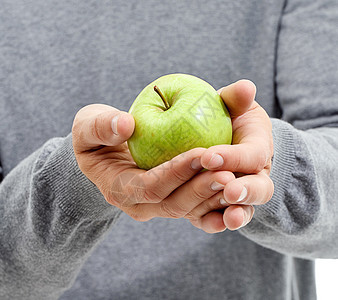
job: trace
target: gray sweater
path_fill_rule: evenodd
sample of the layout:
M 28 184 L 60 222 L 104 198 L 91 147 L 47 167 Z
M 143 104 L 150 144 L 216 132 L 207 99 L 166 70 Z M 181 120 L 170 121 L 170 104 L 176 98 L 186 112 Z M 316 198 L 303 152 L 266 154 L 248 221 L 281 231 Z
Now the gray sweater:
M 338 55 L 338 6 L 335 0 L 322 0 L 162 1 L 33 0 L 2 0 L 0 11 L 0 153 L 2 180 L 0 187 L 0 299 L 253 299 L 315 299 L 314 258 L 338 258 Z M 116 208 L 107 204 L 98 190 L 79 170 L 73 152 L 70 132 L 75 112 L 88 103 L 105 103 L 126 111 L 144 86 L 161 75 L 175 72 L 189 73 L 203 78 L 218 88 L 241 78 L 251 79 L 258 86 L 257 101 L 265 108 L 272 120 L 275 151 L 271 176 L 275 185 L 275 192 L 271 201 L 257 208 L 252 223 L 239 231 L 207 234 L 193 227 L 187 220 L 156 219 L 143 223 L 136 222 Z

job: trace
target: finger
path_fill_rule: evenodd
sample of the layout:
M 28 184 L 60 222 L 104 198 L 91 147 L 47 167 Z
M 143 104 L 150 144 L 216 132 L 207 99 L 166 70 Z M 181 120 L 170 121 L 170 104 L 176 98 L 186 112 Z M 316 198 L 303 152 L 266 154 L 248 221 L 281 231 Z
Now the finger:
M 227 107 L 232 118 L 239 116 L 245 113 L 249 109 L 253 102 L 256 94 L 256 87 L 254 83 L 248 80 L 243 79 L 229 85 L 218 90 L 218 92 L 225 103 Z
M 203 167 L 209 170 L 227 170 L 233 172 L 253 173 L 257 173 L 264 169 L 264 167 L 270 164 L 271 157 L 269 145 L 262 138 L 261 142 L 258 138 L 255 143 L 246 143 L 235 145 L 219 145 L 208 148 L 203 154 L 201 158 L 201 163 Z
M 202 167 L 199 159 L 206 149 L 204 148 L 195 148 L 177 156 L 170 160 L 154 168 L 143 173 L 141 179 L 146 187 L 145 202 L 152 203 L 156 203 L 161 201 L 164 199 L 180 186 L 185 183 L 202 170 Z
M 133 133 L 135 124 L 133 117 L 129 114 L 107 105 L 97 104 L 93 104 L 85 107 L 80 110 L 75 117 L 72 130 L 73 136 L 74 150 L 81 152 L 87 151 L 102 146 L 116 146 L 125 142 Z
M 177 188 L 184 183 L 189 180 L 202 169 L 200 162 L 200 156 L 206 150 L 203 148 L 195 148 L 175 157 L 171 160 L 164 163 L 154 168 L 147 171 L 136 168 L 128 169 L 115 175 L 114 179 L 111 185 L 111 196 L 110 203 L 111 203 L 121 208 L 135 206 L 133 209 L 134 210 L 133 215 L 143 215 L 143 206 L 137 207 L 138 204 L 143 204 L 156 203 L 160 202 L 170 194 Z M 155 216 L 152 208 L 149 206 L 147 213 L 148 218 Z
M 228 203 L 233 204 L 258 205 L 266 204 L 272 197 L 274 190 L 274 186 L 271 178 L 263 171 L 258 174 L 254 175 L 246 175 L 238 178 L 230 182 L 225 186 L 224 191 L 224 198 Z
M 160 203 L 139 205 L 138 209 L 142 211 L 141 215 L 146 215 L 150 218 L 156 216 L 166 218 L 179 218 L 186 217 L 189 212 L 212 196 L 216 194 L 230 181 L 235 179 L 233 173 L 225 171 L 220 172 L 203 172 L 197 175 L 191 180 L 172 193 Z M 211 210 L 205 210 L 204 214 L 210 211 Z
M 187 218 L 191 221 L 201 219 L 203 216 L 212 211 L 219 210 L 223 209 L 229 206 L 230 204 L 226 202 L 225 198 L 224 200 L 223 190 L 204 201 L 198 205 L 192 210 L 183 217 Z
M 223 218 L 224 225 L 230 230 L 236 230 L 245 226 L 250 222 L 253 216 L 254 212 L 254 207 L 250 205 L 231 205 L 224 211 Z
M 200 228 L 207 233 L 216 233 L 224 231 L 226 227 L 223 220 L 223 213 L 218 211 L 212 211 L 201 218 L 200 223 Z
M 222 171 L 220 172 L 204 172 L 197 175 L 194 178 L 179 189 L 175 191 L 161 203 L 160 211 L 159 212 L 161 217 L 181 218 L 182 217 L 194 217 L 189 213 L 203 202 L 209 202 L 208 199 L 218 193 L 218 191 L 222 190 L 227 183 L 235 179 L 234 174 L 226 171 Z M 210 212 L 210 208 L 208 211 L 208 204 L 206 204 L 204 214 Z M 212 199 L 211 204 L 215 201 Z

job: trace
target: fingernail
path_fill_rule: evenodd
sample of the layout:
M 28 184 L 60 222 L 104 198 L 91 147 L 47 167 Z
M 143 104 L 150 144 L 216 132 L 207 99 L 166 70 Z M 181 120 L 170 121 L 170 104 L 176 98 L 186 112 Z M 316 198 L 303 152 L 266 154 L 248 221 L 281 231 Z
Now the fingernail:
M 201 161 L 200 163 L 200 158 L 196 158 L 192 160 L 191 164 L 191 168 L 196 170 L 202 168 Z
M 210 188 L 214 191 L 218 191 L 223 189 L 224 187 L 224 185 L 220 183 L 216 182 L 213 182 L 210 187 L 212 187 Z
M 237 201 L 235 202 L 239 202 L 245 199 L 247 195 L 247 191 L 246 187 L 243 187 L 242 191 Z
M 118 135 L 117 127 L 117 123 L 118 121 L 119 115 L 116 115 L 112 120 L 111 124 L 112 130 L 115 135 Z
M 219 200 L 221 205 L 228 206 L 230 205 L 222 198 Z
M 254 208 L 251 206 L 244 206 L 243 213 L 243 223 L 240 228 L 244 227 L 245 226 L 249 223 L 250 223 L 251 220 L 253 216 L 254 212 Z
M 214 153 L 211 158 L 208 164 L 208 168 L 210 169 L 211 168 L 217 168 L 223 165 L 224 163 L 223 157 L 218 154 Z
M 245 213 L 244 209 L 242 209 L 243 217 L 243 221 L 242 225 L 237 229 L 244 227 L 246 225 L 246 221 L 247 217 L 246 216 L 246 211 Z

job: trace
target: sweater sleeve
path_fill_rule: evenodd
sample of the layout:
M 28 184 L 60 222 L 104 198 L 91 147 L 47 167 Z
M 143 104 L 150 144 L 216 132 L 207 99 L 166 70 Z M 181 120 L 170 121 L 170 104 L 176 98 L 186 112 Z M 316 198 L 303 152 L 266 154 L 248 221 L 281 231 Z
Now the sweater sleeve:
M 108 204 L 98 189 L 79 169 L 73 152 L 71 135 L 65 138 L 57 138 L 50 140 L 42 147 L 23 161 L 4 178 L 0 186 L 0 222 L 1 272 L 0 299 L 57 299 L 65 290 L 71 286 L 78 272 L 88 256 L 120 214 L 120 210 Z
M 255 215 L 251 223 L 240 231 L 247 237 L 264 246 L 283 253 L 304 258 L 338 258 L 338 95 L 338 58 L 337 54 L 338 44 L 338 1 L 287 1 L 287 2 L 281 22 L 276 63 L 276 92 L 282 113 L 282 120 L 272 118 L 274 146 L 274 155 L 271 176 L 275 186 L 273 198 L 265 205 L 257 206 Z

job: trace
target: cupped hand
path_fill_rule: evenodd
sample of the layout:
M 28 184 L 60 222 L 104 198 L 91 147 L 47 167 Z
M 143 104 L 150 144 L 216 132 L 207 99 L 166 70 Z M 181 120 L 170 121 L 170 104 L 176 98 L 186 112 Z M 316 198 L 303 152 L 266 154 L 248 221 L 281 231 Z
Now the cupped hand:
M 269 176 L 271 168 L 271 163 L 273 151 L 272 127 L 269 117 L 263 108 L 255 101 L 256 87 L 250 80 L 240 80 L 218 91 L 225 103 L 231 116 L 233 129 L 233 140 L 232 145 L 220 145 L 211 147 L 202 154 L 201 161 L 202 166 L 208 170 L 217 171 L 222 170 L 236 173 L 236 179 L 229 182 L 225 187 L 223 193 L 224 200 L 228 203 L 229 207 L 222 211 L 215 211 L 207 213 L 196 222 L 212 229 L 223 220 L 224 227 L 233 230 L 240 228 L 249 223 L 253 216 L 254 212 L 254 205 L 261 205 L 267 203 L 272 197 L 274 189 L 273 183 Z
M 177 156 L 171 160 L 150 170 L 146 171 L 138 168 L 131 157 L 126 141 L 132 134 L 134 129 L 134 118 L 129 114 L 107 105 L 94 104 L 82 108 L 77 114 L 73 123 L 72 133 L 74 153 L 81 171 L 96 185 L 104 196 L 107 202 L 121 209 L 135 220 L 146 221 L 155 217 L 174 218 L 180 218 L 185 217 L 196 220 L 203 216 L 200 212 L 202 207 L 208 211 L 224 208 L 224 202 L 220 201 L 223 189 L 230 181 L 235 180 L 234 174 L 226 170 L 201 172 L 202 168 L 200 157 L 206 149 L 202 148 L 196 148 Z M 223 221 L 210 227 L 197 226 L 208 232 L 221 230 L 224 226 Z

